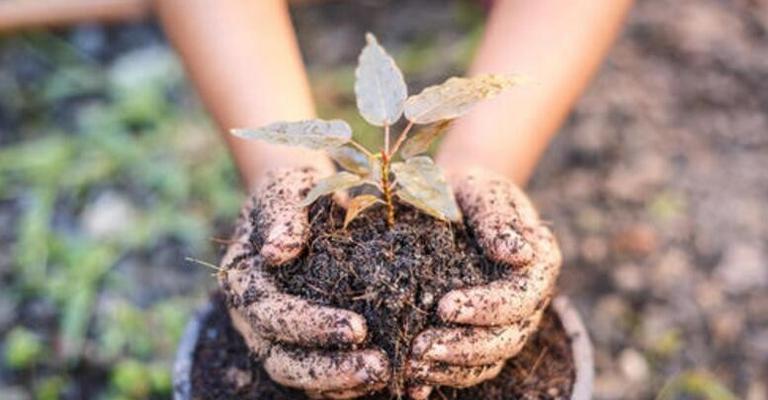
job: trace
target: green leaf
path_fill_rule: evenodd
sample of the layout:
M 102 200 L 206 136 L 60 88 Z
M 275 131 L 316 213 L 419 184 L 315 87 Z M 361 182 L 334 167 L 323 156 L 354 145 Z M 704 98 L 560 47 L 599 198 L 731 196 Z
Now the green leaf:
M 353 148 L 344 146 L 332 149 L 328 151 L 330 157 L 345 169 L 360 176 L 367 176 L 371 171 L 371 163 L 367 155 Z
M 428 151 L 432 142 L 448 129 L 452 122 L 452 120 L 443 120 L 427 127 L 419 131 L 405 142 L 400 152 L 401 156 L 406 159 L 419 155 Z
M 373 34 L 368 33 L 366 36 L 367 44 L 360 54 L 358 66 L 355 72 L 356 78 L 354 89 L 356 96 L 358 109 L 363 118 L 371 124 L 378 126 L 391 125 L 398 121 L 403 111 L 403 106 L 407 96 L 407 88 L 402 73 L 393 59 L 377 41 Z
M 352 199 L 348 204 L 344 222 L 344 228 L 346 228 L 350 222 L 356 218 L 361 212 L 375 204 L 384 202 L 375 195 L 362 195 Z
M 314 119 L 292 122 L 279 122 L 255 129 L 234 129 L 230 132 L 236 136 L 248 139 L 259 139 L 270 143 L 302 146 L 312 149 L 329 149 L 341 146 L 351 140 L 352 134 L 350 126 L 342 120 L 327 120 Z
M 471 78 L 465 78 L 453 77 L 439 85 L 428 87 L 418 94 L 410 97 L 406 100 L 404 110 L 406 118 L 414 123 L 423 124 L 459 117 L 480 101 L 495 96 L 511 86 L 526 81 L 522 77 L 514 76 L 486 74 Z
M 347 172 L 340 172 L 336 174 L 320 180 L 309 192 L 306 197 L 300 204 L 300 206 L 308 206 L 320 197 L 324 195 L 332 193 L 336 191 L 346 189 L 360 184 L 364 181 L 362 178 L 354 174 Z
M 30 367 L 39 361 L 44 355 L 44 347 L 42 342 L 38 335 L 23 327 L 16 327 L 9 331 L 5 338 L 4 351 L 4 361 L 11 369 L 25 369 Z
M 119 393 L 135 398 L 147 398 L 150 393 L 151 388 L 150 383 L 151 378 L 149 372 L 145 366 L 137 360 L 131 359 L 127 359 L 119 362 L 113 369 L 111 380 L 113 385 Z
M 404 201 L 441 220 L 456 221 L 461 220 L 461 214 L 457 205 L 452 191 L 440 169 L 435 165 L 429 157 L 422 156 L 409 159 L 405 162 L 395 163 L 391 165 L 400 189 L 395 193 Z

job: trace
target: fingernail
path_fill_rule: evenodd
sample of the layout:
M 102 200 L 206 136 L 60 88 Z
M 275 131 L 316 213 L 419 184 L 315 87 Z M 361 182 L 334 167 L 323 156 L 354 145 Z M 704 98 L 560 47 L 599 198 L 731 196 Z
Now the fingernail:
M 388 381 L 390 373 L 386 359 L 384 354 L 377 351 L 367 351 L 361 356 L 363 367 L 356 372 L 356 376 L 361 382 L 370 383 Z
M 413 345 L 411 351 L 411 357 L 419 359 L 423 357 L 423 355 L 430 349 L 431 340 L 428 333 L 422 333 L 414 340 Z
M 413 400 L 424 400 L 428 399 L 433 389 L 431 386 L 417 386 L 408 388 L 408 393 L 409 397 Z
M 279 266 L 284 264 L 297 257 L 300 253 L 302 249 L 301 245 L 297 243 L 292 243 L 283 241 L 282 243 L 278 242 L 266 242 L 262 248 L 260 254 L 266 261 L 268 265 L 275 266 Z
M 267 235 L 265 241 L 268 243 L 273 243 L 278 241 L 287 234 L 288 230 L 286 224 L 281 223 L 277 223 L 272 226 Z
M 364 318 L 354 313 L 348 313 L 351 315 L 345 315 L 338 320 L 336 325 L 340 327 L 340 331 L 346 343 L 353 344 L 360 344 L 367 338 L 367 324 Z
M 529 243 L 519 234 L 510 227 L 501 232 L 496 236 L 504 238 L 495 246 L 491 246 L 495 249 L 491 253 L 491 258 L 501 262 L 509 264 L 516 267 L 521 267 L 529 264 L 533 259 L 534 254 L 533 249 Z
M 445 295 L 440 301 L 438 307 L 438 316 L 445 322 L 451 323 L 449 322 L 461 323 L 470 319 L 474 316 L 475 312 L 469 298 L 462 291 L 453 291 Z
M 425 359 L 426 358 L 432 359 L 433 361 L 437 361 L 437 359 L 441 359 L 448 355 L 449 351 L 448 347 L 442 344 L 432 344 L 424 355 Z

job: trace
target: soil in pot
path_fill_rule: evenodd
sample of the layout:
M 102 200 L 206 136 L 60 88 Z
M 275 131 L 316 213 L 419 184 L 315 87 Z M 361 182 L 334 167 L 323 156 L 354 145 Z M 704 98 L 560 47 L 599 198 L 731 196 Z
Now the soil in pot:
M 485 257 L 468 229 L 462 224 L 451 224 L 437 220 L 407 205 L 397 204 L 396 223 L 391 227 L 387 227 L 384 206 L 370 209 L 351 223 L 347 228 L 343 228 L 344 210 L 333 202 L 328 196 L 313 204 L 310 210 L 311 230 L 308 249 L 304 255 L 288 265 L 277 268 L 266 268 L 274 277 L 281 290 L 321 304 L 352 310 L 364 316 L 368 324 L 369 336 L 364 346 L 373 346 L 383 349 L 389 357 L 393 370 L 393 378 L 388 393 L 382 393 L 383 398 L 388 398 L 389 393 L 399 393 L 405 384 L 404 362 L 408 357 L 411 343 L 417 334 L 429 327 L 444 325 L 438 319 L 435 312 L 437 301 L 450 290 L 490 282 L 511 271 L 508 266 L 491 262 Z M 266 218 L 256 206 L 250 217 L 251 223 L 258 224 L 259 219 Z M 257 231 L 250 238 L 257 248 L 261 248 L 262 238 Z M 525 271 L 521 271 L 519 277 L 523 282 Z
M 570 340 L 553 311 L 547 310 L 541 323 L 540 330 L 531 337 L 522 351 L 514 358 L 510 360 L 497 378 L 474 387 L 460 390 L 444 388 L 439 388 L 431 395 L 430 400 L 522 400 L 569 399 L 575 377 L 574 362 L 570 346 Z M 258 362 L 252 359 L 242 338 L 232 326 L 222 298 L 217 296 L 214 300 L 215 308 L 203 325 L 195 353 L 192 374 L 193 399 L 294 400 L 309 400 L 302 392 L 285 388 L 272 381 Z M 387 392 L 364 397 L 363 400 L 382 400 L 393 398 Z

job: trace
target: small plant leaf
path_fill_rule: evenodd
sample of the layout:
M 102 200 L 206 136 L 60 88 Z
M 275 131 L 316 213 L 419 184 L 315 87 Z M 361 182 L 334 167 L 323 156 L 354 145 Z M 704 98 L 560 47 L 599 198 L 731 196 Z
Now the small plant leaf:
M 462 218 L 451 189 L 441 171 L 429 157 L 421 156 L 408 159 L 404 162 L 392 164 L 392 168 L 399 186 L 397 194 L 402 200 L 441 220 L 458 221 Z
M 370 159 L 370 163 L 371 167 L 370 172 L 368 176 L 368 180 L 375 183 L 376 186 L 379 186 L 381 181 L 381 159 L 378 157 L 374 157 Z
M 444 221 L 448 221 L 447 217 L 437 210 L 429 205 L 419 198 L 412 195 L 405 191 L 397 191 L 396 196 L 402 201 L 418 209 L 439 220 Z
M 346 228 L 350 222 L 360 215 L 361 212 L 375 204 L 384 202 L 375 195 L 361 195 L 354 198 L 348 203 L 344 223 L 344 228 Z
M 407 88 L 402 73 L 391 56 L 386 51 L 383 47 L 379 45 L 374 35 L 368 33 L 366 36 L 367 44 L 362 51 L 359 57 L 359 63 L 355 73 L 357 78 L 354 87 L 359 111 L 363 118 L 371 124 L 377 126 L 391 125 L 398 121 L 403 111 L 403 107 L 407 94 Z
M 494 96 L 513 85 L 525 82 L 525 77 L 487 74 L 471 78 L 462 78 L 456 77 L 450 78 L 442 84 L 426 88 L 422 92 L 407 99 L 404 108 L 406 118 L 414 123 L 423 124 L 459 117 L 480 101 Z
M 327 120 L 313 119 L 293 122 L 279 122 L 255 129 L 232 129 L 232 134 L 239 137 L 249 139 L 259 139 L 270 143 L 302 146 L 313 149 L 329 149 L 338 147 L 350 141 L 352 137 L 352 131 L 349 125 L 341 120 Z
M 371 171 L 371 163 L 367 155 L 353 148 L 344 146 L 346 147 L 338 147 L 328 151 L 329 156 L 343 168 L 351 172 L 364 177 L 369 175 Z
M 448 129 L 452 122 L 452 120 L 443 120 L 427 127 L 419 131 L 407 140 L 400 151 L 401 156 L 406 159 L 419 155 L 428 151 L 432 142 Z
M 313 188 L 309 192 L 305 198 L 300 204 L 300 206 L 308 206 L 320 197 L 332 193 L 336 191 L 346 189 L 358 185 L 362 183 L 362 178 L 352 173 L 343 171 L 329 177 L 319 180 Z

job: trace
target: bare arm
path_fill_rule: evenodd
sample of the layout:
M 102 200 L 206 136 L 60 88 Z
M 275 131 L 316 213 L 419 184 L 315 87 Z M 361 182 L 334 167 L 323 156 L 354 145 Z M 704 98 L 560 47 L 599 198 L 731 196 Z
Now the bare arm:
M 267 169 L 310 165 L 325 173 L 332 171 L 332 165 L 323 153 L 298 148 L 272 145 L 256 141 L 247 141 L 228 134 L 229 129 L 237 127 L 256 127 L 280 120 L 293 120 L 314 118 L 315 112 L 308 82 L 285 1 L 259 1 L 225 0 L 213 2 L 206 0 L 158 0 L 157 10 L 164 29 L 181 55 L 187 69 L 205 104 L 217 123 L 233 155 L 244 182 L 251 189 L 261 182 Z
M 537 84 L 513 90 L 493 101 L 486 103 L 459 121 L 443 144 L 437 160 L 451 175 L 459 204 L 488 256 L 510 266 L 510 274 L 488 285 L 471 287 L 451 292 L 440 300 L 438 312 L 443 321 L 465 324 L 462 328 L 427 329 L 414 342 L 409 366 L 414 385 L 409 390 L 412 399 L 419 400 L 428 398 L 432 390 L 430 385 L 467 386 L 496 376 L 505 360 L 516 355 L 537 325 L 543 308 L 549 301 L 561 264 L 560 253 L 553 235 L 540 221 L 535 210 L 522 191 L 504 178 L 511 178 L 521 186 L 528 180 L 539 158 L 573 104 L 592 76 L 617 32 L 632 0 L 546 0 L 530 1 L 498 0 L 470 73 L 521 73 L 533 78 Z
M 542 153 L 596 70 L 619 31 L 633 0 L 545 0 L 529 1 L 499 0 L 492 12 L 483 41 L 470 70 L 470 74 L 491 73 L 519 73 L 533 79 L 537 83 L 514 89 L 495 100 L 485 103 L 459 121 L 442 146 L 437 161 L 449 171 L 460 171 L 469 166 L 481 167 L 508 176 L 521 186 L 526 183 Z

